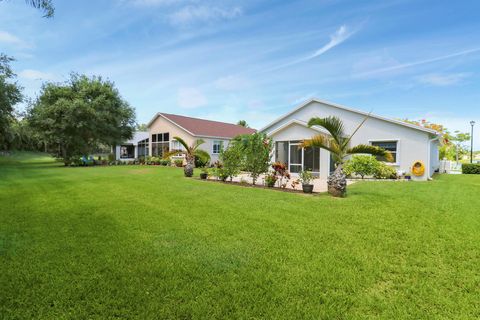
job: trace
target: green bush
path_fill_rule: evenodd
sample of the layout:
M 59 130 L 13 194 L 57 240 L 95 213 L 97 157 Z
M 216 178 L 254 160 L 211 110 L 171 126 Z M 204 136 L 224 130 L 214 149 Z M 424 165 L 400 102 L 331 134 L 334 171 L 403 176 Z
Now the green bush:
M 355 174 L 361 176 L 362 180 L 366 176 L 373 176 L 378 170 L 381 163 L 374 157 L 370 155 L 356 155 L 344 163 L 343 169 L 344 173 L 348 176 Z
M 398 179 L 397 172 L 393 167 L 386 164 L 382 162 L 380 162 L 376 172 L 373 174 L 376 179 Z
M 197 155 L 195 155 L 194 164 L 195 162 L 195 167 L 200 168 L 202 168 L 208 165 L 209 159 L 204 158 Z
M 224 172 L 229 178 L 230 176 L 230 181 L 232 181 L 233 177 L 237 176 L 240 172 L 243 165 L 244 160 L 242 144 L 237 141 L 232 141 L 229 146 L 225 149 L 221 151 L 220 157 Z
M 462 167 L 462 173 L 465 174 L 480 174 L 480 164 L 463 164 Z
M 183 167 L 183 160 L 178 159 L 174 161 L 175 166 L 178 167 Z

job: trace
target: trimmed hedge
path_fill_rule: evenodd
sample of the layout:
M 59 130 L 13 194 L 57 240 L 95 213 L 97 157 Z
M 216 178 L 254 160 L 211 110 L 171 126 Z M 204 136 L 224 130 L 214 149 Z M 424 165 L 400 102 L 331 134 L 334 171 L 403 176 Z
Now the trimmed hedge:
M 480 164 L 463 164 L 462 167 L 462 173 L 465 174 L 480 174 Z

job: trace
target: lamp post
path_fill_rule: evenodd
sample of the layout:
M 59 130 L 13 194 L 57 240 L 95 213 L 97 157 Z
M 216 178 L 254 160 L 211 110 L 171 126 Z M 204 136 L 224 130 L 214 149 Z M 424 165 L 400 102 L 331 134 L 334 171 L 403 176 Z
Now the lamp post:
M 471 121 L 470 123 L 471 127 L 471 146 L 470 159 L 470 163 L 473 163 L 473 130 L 475 123 L 475 121 Z

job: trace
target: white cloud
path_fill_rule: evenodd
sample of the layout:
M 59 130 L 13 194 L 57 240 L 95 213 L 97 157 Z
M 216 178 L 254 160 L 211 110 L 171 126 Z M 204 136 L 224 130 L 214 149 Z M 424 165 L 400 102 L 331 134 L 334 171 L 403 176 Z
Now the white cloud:
M 238 76 L 231 75 L 217 79 L 214 83 L 215 87 L 222 90 L 231 91 L 241 90 L 244 89 L 249 86 L 249 83 L 247 79 Z
M 5 31 L 1 31 L 0 29 L 0 42 L 1 42 L 14 45 L 20 47 L 26 48 L 31 47 L 31 45 L 21 39 L 10 33 Z
M 178 105 L 183 108 L 195 108 L 203 106 L 207 104 L 207 100 L 205 96 L 199 89 L 190 87 L 188 88 L 181 88 L 178 90 L 178 94 L 177 101 Z
M 471 75 L 470 73 L 461 73 L 449 74 L 445 74 L 431 73 L 433 74 L 428 74 L 418 77 L 417 78 L 418 81 L 425 84 L 436 86 L 447 86 L 454 85 L 459 83 L 463 80 Z
M 305 62 L 315 58 L 325 53 L 335 47 L 339 45 L 345 41 L 358 31 L 358 29 L 352 29 L 345 25 L 341 25 L 333 34 L 330 35 L 330 41 L 326 44 L 311 54 L 286 63 L 273 68 L 272 70 L 275 70 L 293 65 L 303 62 Z
M 228 8 L 228 9 L 212 6 L 194 6 L 190 5 L 182 8 L 174 13 L 170 14 L 169 19 L 170 23 L 175 26 L 187 26 L 197 22 L 208 22 L 220 20 L 231 19 L 239 16 L 243 13 L 241 8 L 239 7 Z
M 58 77 L 51 73 L 48 73 L 37 70 L 30 69 L 26 69 L 21 71 L 18 75 L 22 78 L 29 80 L 48 80 L 53 81 L 58 79 Z

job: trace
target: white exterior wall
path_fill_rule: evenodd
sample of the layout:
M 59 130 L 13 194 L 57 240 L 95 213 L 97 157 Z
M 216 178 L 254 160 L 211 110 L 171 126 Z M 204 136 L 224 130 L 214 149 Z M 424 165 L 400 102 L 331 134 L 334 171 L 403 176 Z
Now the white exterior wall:
M 398 170 L 410 172 L 414 161 L 419 160 L 425 164 L 427 171 L 437 165 L 429 161 L 435 157 L 435 152 L 431 146 L 432 135 L 426 132 L 411 128 L 379 119 L 370 117 L 352 139 L 351 144 L 353 146 L 359 144 L 370 144 L 371 141 L 397 141 L 397 163 L 392 165 Z M 313 101 L 302 108 L 264 129 L 263 132 L 269 134 L 274 141 L 281 141 L 307 139 L 317 133 L 315 130 L 296 124 L 288 127 L 273 134 L 276 130 L 294 120 L 299 120 L 303 122 L 307 122 L 313 117 L 319 117 L 336 116 L 343 120 L 346 134 L 352 133 L 364 119 L 364 115 L 319 102 Z M 327 178 L 329 169 L 329 156 L 327 151 L 326 154 L 321 155 L 321 177 Z M 415 179 L 425 180 L 428 176 L 428 172 L 421 178 L 411 177 Z M 322 159 L 327 162 L 322 162 Z

